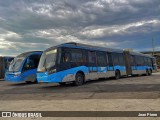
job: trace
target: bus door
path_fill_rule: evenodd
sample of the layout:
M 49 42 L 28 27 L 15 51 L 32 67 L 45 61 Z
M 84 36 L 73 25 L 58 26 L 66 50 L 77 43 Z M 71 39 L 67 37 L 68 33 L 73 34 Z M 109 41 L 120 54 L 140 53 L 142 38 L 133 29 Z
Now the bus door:
M 113 61 L 112 54 L 110 53 L 106 54 L 109 56 L 107 56 L 108 60 L 108 71 L 114 71 Z
M 98 72 L 98 71 L 96 59 L 96 52 L 94 51 L 89 51 L 88 54 L 88 60 L 89 66 L 88 64 L 89 68 L 90 79 L 97 79 L 98 75 L 97 76 Z
M 22 79 L 26 81 L 30 81 L 34 82 L 36 79 L 37 68 L 38 66 L 39 60 L 41 55 L 32 55 L 28 57 L 25 62 L 22 69 Z
M 28 58 L 27 58 L 23 66 L 22 71 L 22 80 L 29 81 L 33 81 L 32 78 L 32 77 L 35 78 L 36 76 L 35 77 L 36 69 L 34 67 L 33 61 Z

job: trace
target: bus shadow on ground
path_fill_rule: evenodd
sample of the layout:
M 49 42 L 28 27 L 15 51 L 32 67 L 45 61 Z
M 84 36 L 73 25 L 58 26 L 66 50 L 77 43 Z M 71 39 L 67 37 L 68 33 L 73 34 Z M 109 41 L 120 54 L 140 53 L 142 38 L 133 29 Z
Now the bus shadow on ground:
M 36 84 L 38 83 L 27 83 L 23 82 L 25 83 L 11 83 L 7 85 L 10 86 L 24 86 Z
M 61 85 L 57 84 L 47 86 L 43 86 L 39 88 L 41 89 L 50 89 L 59 90 L 69 88 L 78 87 L 76 86 L 72 83 L 68 83 L 70 84 Z
M 73 82 L 72 84 L 72 82 L 64 85 L 59 85 L 59 84 L 47 86 L 43 86 L 39 89 L 54 89 L 59 90 L 67 88 L 69 89 L 70 88 L 81 88 L 89 86 L 90 88 L 90 85 L 93 86 L 97 83 L 102 83 L 108 81 L 118 81 L 113 77 L 109 78 L 103 78 L 95 80 L 90 80 L 85 82 L 83 85 L 79 86 L 75 86 Z M 122 80 L 126 78 L 126 76 L 123 77 L 117 80 Z
M 71 85 L 59 86 L 60 85 L 54 86 L 47 86 L 39 88 L 39 90 L 44 92 L 45 91 L 47 93 L 53 93 L 51 92 L 56 93 L 54 92 L 59 93 L 82 93 L 87 92 L 104 93 L 114 93 L 125 92 L 123 93 L 128 92 L 149 92 L 158 91 L 156 92 L 160 91 L 160 85 L 156 84 L 130 84 L 122 85 L 124 84 L 120 85 L 121 84 L 117 85 L 116 84 L 110 85 L 96 85 L 98 84 L 89 85 L 91 83 L 86 84 L 82 85 L 84 86 L 77 86 L 79 87 Z
M 113 78 L 108 78 L 106 79 L 91 80 L 87 81 L 82 85 L 80 86 L 75 86 L 73 82 L 68 83 L 63 85 L 58 84 L 54 85 L 56 84 L 53 85 L 40 87 L 43 89 L 43 88 L 46 89 L 50 89 L 59 88 L 57 89 L 65 88 L 69 88 L 80 87 L 91 84 L 96 83 L 100 83 L 106 81 L 111 81 L 115 79 Z

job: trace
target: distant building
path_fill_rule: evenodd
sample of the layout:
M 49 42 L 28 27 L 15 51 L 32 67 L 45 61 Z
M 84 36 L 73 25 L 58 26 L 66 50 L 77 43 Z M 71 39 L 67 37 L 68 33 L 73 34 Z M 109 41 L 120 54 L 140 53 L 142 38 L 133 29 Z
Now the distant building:
M 4 78 L 5 72 L 8 70 L 10 62 L 14 59 L 14 57 L 8 56 L 0 56 L 0 79 Z
M 160 68 L 160 51 L 155 51 L 154 54 L 155 59 L 156 58 L 158 68 Z M 141 53 L 151 55 L 153 56 L 153 51 L 146 51 Z

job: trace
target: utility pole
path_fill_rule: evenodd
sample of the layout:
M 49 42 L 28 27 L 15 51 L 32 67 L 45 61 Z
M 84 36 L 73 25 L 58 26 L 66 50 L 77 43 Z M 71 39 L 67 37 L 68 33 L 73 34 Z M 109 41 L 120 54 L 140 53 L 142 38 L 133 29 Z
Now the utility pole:
M 154 38 L 152 38 L 152 47 L 153 51 L 152 52 L 152 56 L 154 57 L 155 50 L 154 45 Z

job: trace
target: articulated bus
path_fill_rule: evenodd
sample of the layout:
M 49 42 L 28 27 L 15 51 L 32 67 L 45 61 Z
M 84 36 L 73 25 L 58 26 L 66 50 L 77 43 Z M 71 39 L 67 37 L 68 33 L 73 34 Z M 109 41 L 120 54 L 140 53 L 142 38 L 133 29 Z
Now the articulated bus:
M 138 53 L 125 51 L 121 50 L 107 48 L 97 47 L 83 44 L 75 43 L 74 43 L 70 42 L 72 43 L 67 43 L 52 47 L 44 51 L 40 59 L 37 72 L 37 81 L 40 82 L 46 82 L 50 83 L 52 82 L 62 84 L 62 85 L 68 83 L 72 82 L 76 85 L 81 85 L 86 81 L 91 80 L 95 80 L 100 78 L 104 78 L 115 77 L 115 79 L 119 79 L 121 76 L 134 75 L 140 75 L 142 74 L 151 75 L 152 73 L 155 69 L 153 61 L 154 61 L 152 57 L 142 54 Z
M 17 82 L 23 82 L 25 81 L 26 83 L 31 82 L 37 82 L 36 78 L 36 74 L 39 61 L 42 54 L 42 51 L 29 51 L 31 52 L 26 52 L 19 55 L 14 58 L 9 67 L 8 73 L 7 71 L 5 75 L 5 79 L 6 81 Z
M 9 67 L 10 62 L 14 59 L 14 57 L 4 56 L 0 56 L 0 79 L 3 79 L 5 75 L 5 74 L 7 71 Z

